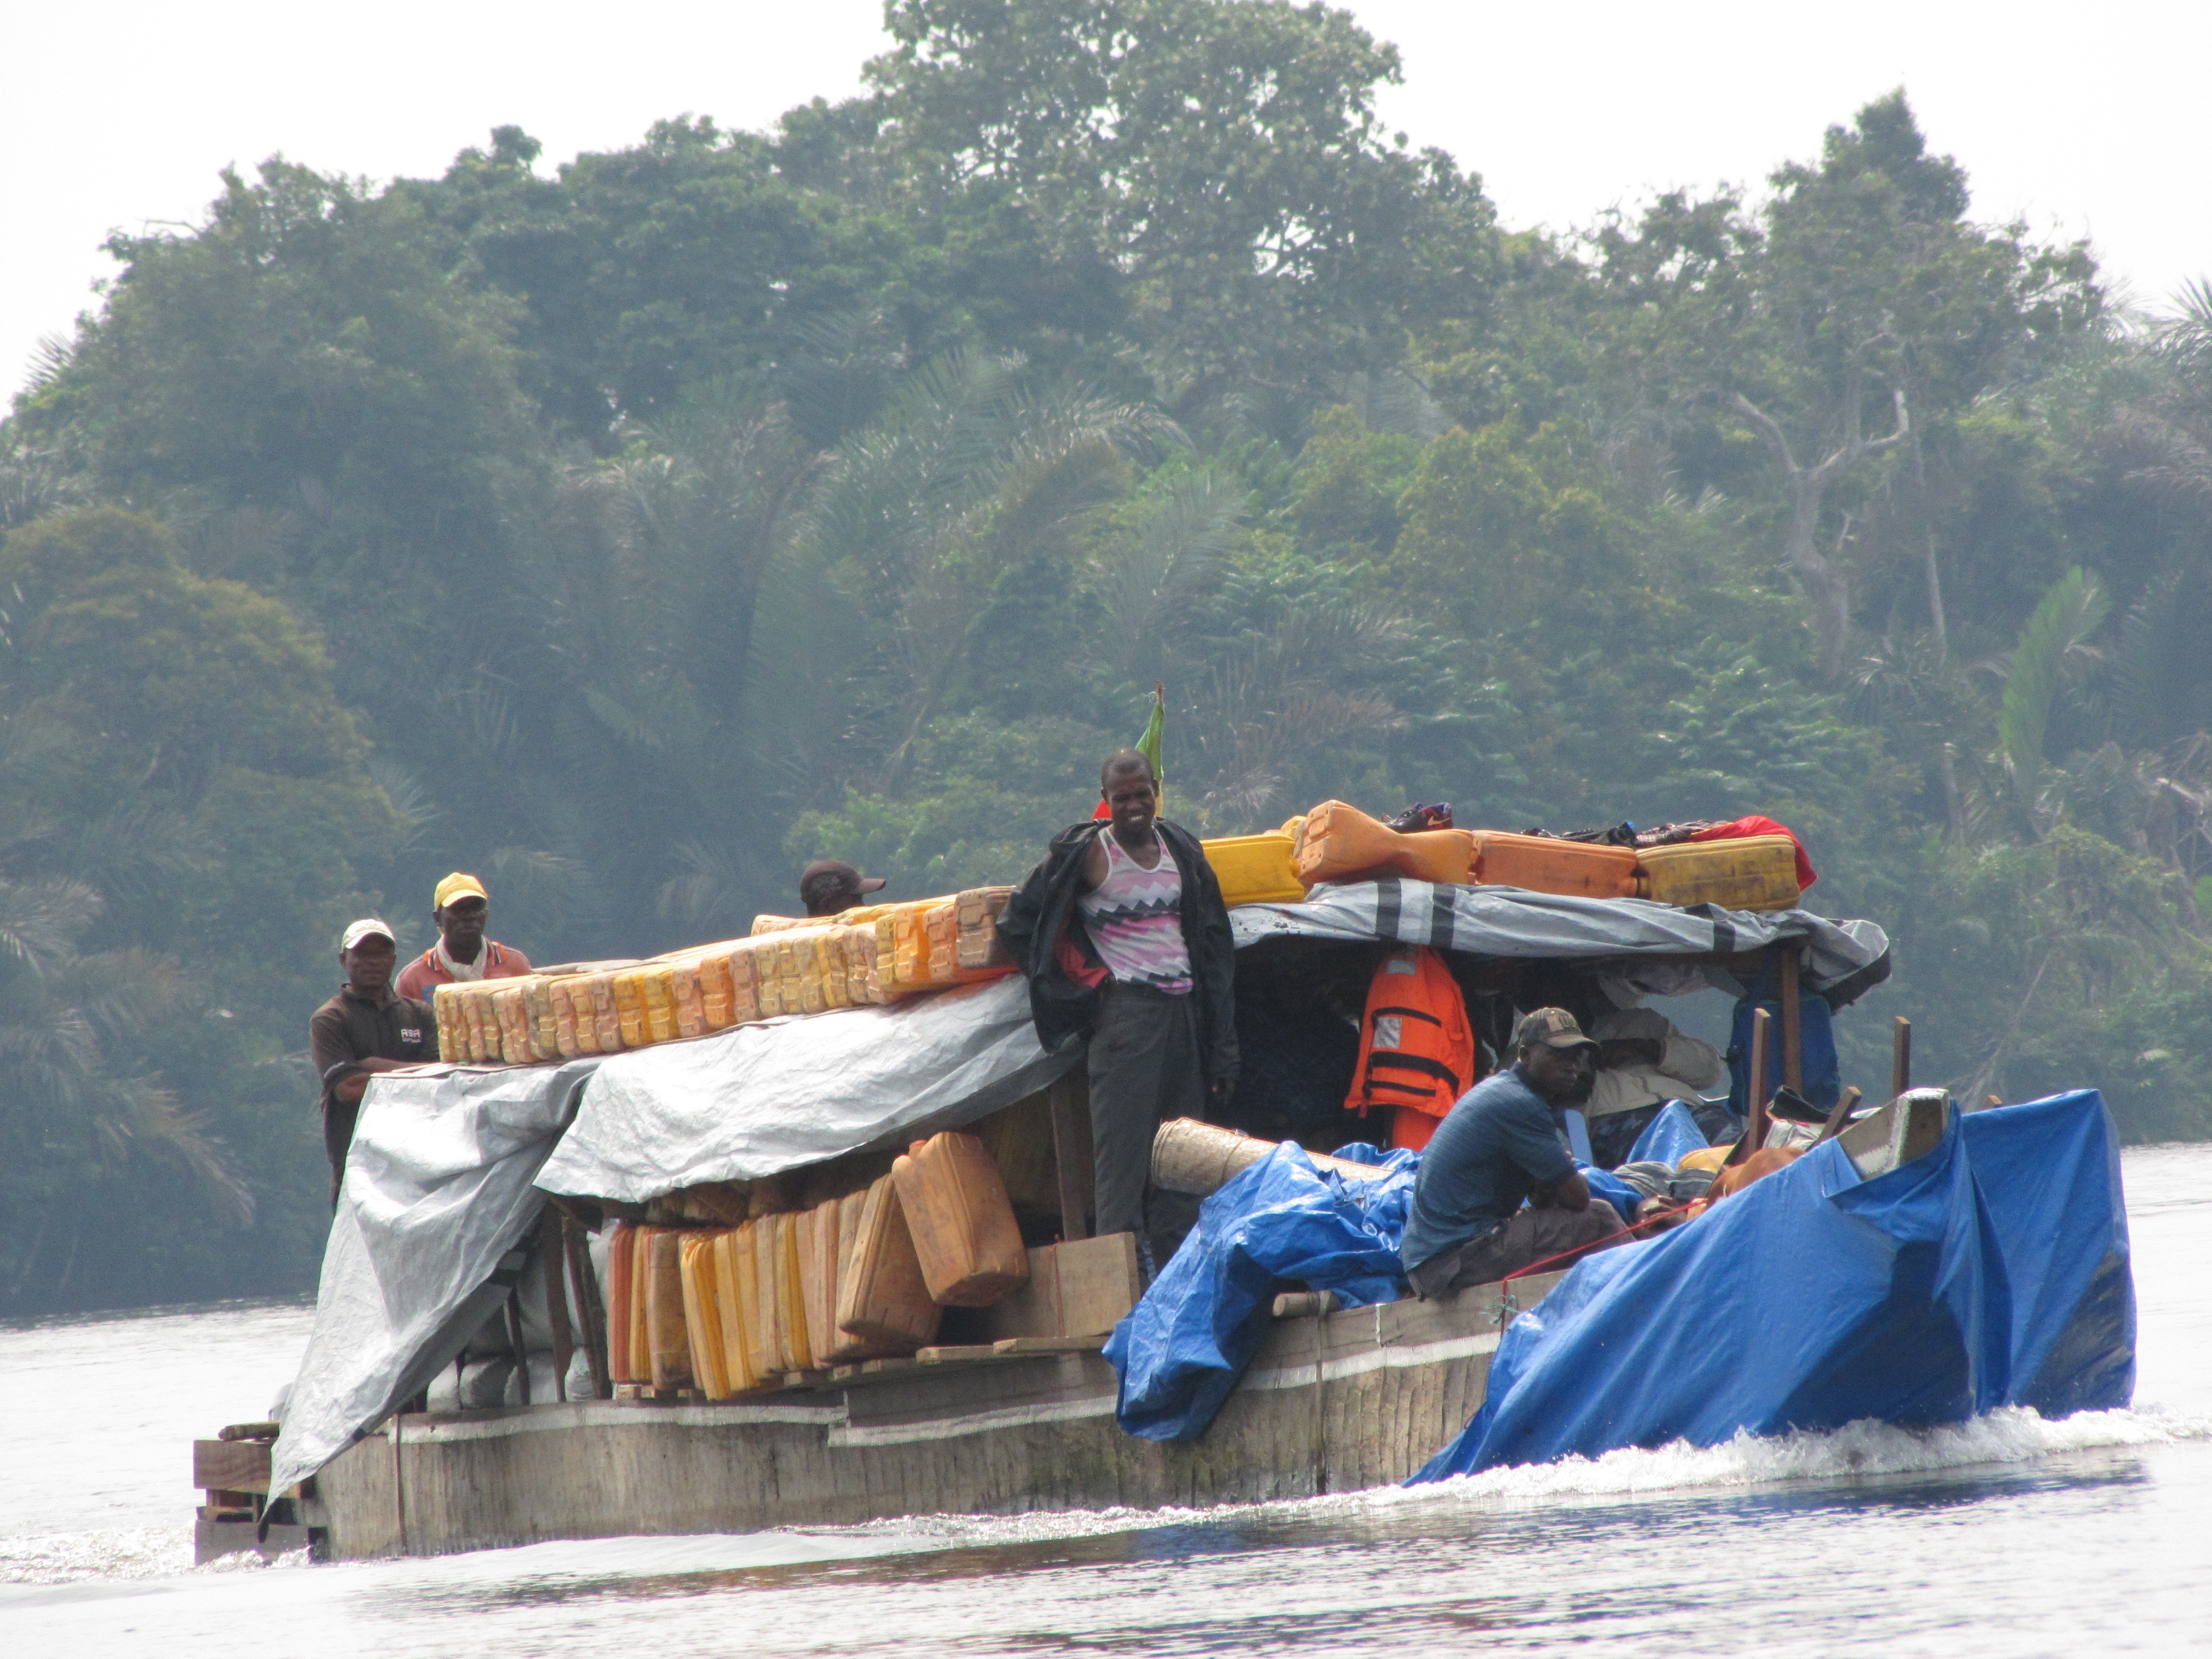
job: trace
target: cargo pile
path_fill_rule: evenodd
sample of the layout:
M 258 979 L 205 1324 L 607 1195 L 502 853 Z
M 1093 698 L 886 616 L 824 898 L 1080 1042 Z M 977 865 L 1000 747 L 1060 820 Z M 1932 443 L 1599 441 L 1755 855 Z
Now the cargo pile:
M 907 995 L 1000 977 L 1012 968 L 997 939 L 996 923 L 1012 889 L 992 886 L 937 899 L 867 907 L 825 919 L 758 917 L 751 935 L 605 971 L 547 975 L 441 986 L 434 1003 L 441 1057 L 470 1064 L 537 1064 L 621 1052 L 775 1018 L 892 1003 Z
M 1102 1337 L 1133 1303 L 1138 1290 L 1133 1249 L 1125 1236 L 1026 1249 L 1006 1184 L 984 1138 L 949 1131 L 915 1143 L 874 1179 L 838 1181 L 830 1167 L 813 1172 L 803 1194 L 791 1177 L 694 1188 L 654 1206 L 647 1222 L 618 1222 L 610 1240 L 607 1346 L 617 1398 L 729 1397 L 807 1382 L 811 1373 L 929 1352 L 947 1308 L 1006 1310 L 983 1332 L 1012 1341 Z M 1060 1255 L 1085 1258 L 1078 1295 L 1063 1295 Z
M 1794 836 L 1777 824 L 1770 833 L 1745 833 L 1766 819 L 1701 826 L 1672 844 L 1639 847 L 1543 836 L 1449 828 L 1400 832 L 1341 801 L 1330 800 L 1283 827 L 1290 870 L 1303 888 L 1395 874 L 1443 884 L 1503 886 L 1562 896 L 1604 899 L 1643 898 L 1680 906 L 1703 904 L 1752 911 L 1785 909 L 1797 903 L 1811 874 Z
M 441 1057 L 472 1064 L 536 1064 L 628 1050 L 781 1017 L 892 1003 L 904 996 L 996 978 L 1013 970 L 996 930 L 1012 888 L 993 885 L 933 899 L 860 907 L 827 919 L 759 915 L 749 938 L 693 948 L 620 969 L 441 986 L 434 1001 Z M 1202 847 L 1229 905 L 1299 902 L 1315 885 L 1397 875 L 1446 885 L 1498 886 L 1577 897 L 1629 898 L 1759 912 L 1795 906 L 1811 872 L 1793 836 L 1760 818 L 1698 828 L 1674 844 L 1640 847 L 1456 827 L 1398 830 L 1341 801 L 1328 800 L 1271 832 L 1205 841 Z

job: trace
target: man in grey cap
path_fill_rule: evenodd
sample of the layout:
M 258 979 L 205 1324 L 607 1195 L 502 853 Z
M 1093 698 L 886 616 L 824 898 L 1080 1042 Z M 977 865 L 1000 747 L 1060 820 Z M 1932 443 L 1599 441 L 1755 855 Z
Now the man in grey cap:
M 373 1074 L 439 1059 L 434 1019 L 428 1005 L 398 995 L 391 987 L 398 950 L 391 927 L 377 918 L 364 918 L 349 924 L 342 935 L 339 960 L 346 974 L 345 984 L 310 1018 L 310 1054 L 320 1082 L 325 1152 L 331 1167 L 331 1200 L 335 1206 L 363 1094 Z
M 886 878 L 863 877 L 852 865 L 835 860 L 820 860 L 808 865 L 799 876 L 799 895 L 808 917 L 826 917 L 835 915 L 862 904 L 865 896 L 880 890 L 886 884 Z
M 1426 1298 L 1498 1279 L 1534 1263 L 1625 1236 L 1622 1223 L 1609 1203 L 1594 1200 L 1571 1152 L 1557 1114 L 1588 1097 L 1597 1048 L 1565 1009 L 1547 1007 L 1525 1014 L 1515 1030 L 1515 1064 L 1474 1085 L 1447 1114 L 1422 1154 L 1401 1254 L 1416 1294 Z

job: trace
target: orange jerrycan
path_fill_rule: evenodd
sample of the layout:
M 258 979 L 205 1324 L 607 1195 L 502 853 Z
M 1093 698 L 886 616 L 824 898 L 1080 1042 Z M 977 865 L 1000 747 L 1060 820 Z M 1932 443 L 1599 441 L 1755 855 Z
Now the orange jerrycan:
M 892 1176 L 929 1295 L 941 1306 L 983 1307 L 996 1303 L 1028 1279 L 1028 1259 L 1004 1181 L 983 1142 L 973 1134 L 948 1131 L 914 1145 L 894 1162 Z
M 808 1343 L 814 1365 L 824 1364 L 839 1343 L 835 1318 L 836 1308 L 840 1200 L 832 1198 L 798 1216 L 796 1227 L 802 1297 L 805 1307 Z
M 694 1382 L 690 1368 L 690 1342 L 685 1322 L 681 1266 L 684 1234 L 678 1230 L 655 1231 L 648 1248 L 646 1287 L 646 1319 L 652 1384 L 656 1389 L 689 1385 Z
M 610 1237 L 605 1304 L 607 1350 L 611 1382 L 629 1382 L 638 1380 L 631 1366 L 629 1332 L 636 1226 L 626 1222 L 617 1222 Z
M 1474 878 L 1480 884 L 1507 886 L 1559 896 L 1598 898 L 1637 897 L 1638 857 L 1633 848 L 1595 845 L 1548 837 L 1474 830 Z
M 1368 879 L 1392 873 L 1443 884 L 1466 884 L 1473 879 L 1473 833 L 1457 829 L 1400 833 L 1342 801 L 1322 802 L 1306 815 L 1297 836 L 1292 862 L 1297 878 L 1309 888 L 1322 882 Z
M 839 1285 L 838 1324 L 842 1331 L 890 1351 L 909 1353 L 934 1339 L 942 1310 L 929 1295 L 892 1176 L 887 1173 L 867 1189 L 857 1217 L 852 1245 Z
M 726 1399 L 734 1390 L 729 1378 L 715 1284 L 715 1247 L 718 1233 L 694 1230 L 682 1234 L 680 1267 L 685 1325 L 689 1340 L 692 1374 L 702 1393 L 710 1400 Z
M 753 1368 L 744 1328 L 744 1304 L 740 1288 L 740 1274 L 750 1273 L 750 1257 L 741 1256 L 738 1249 L 742 1226 L 714 1234 L 714 1284 L 718 1325 L 722 1343 L 724 1369 L 731 1391 L 737 1394 L 757 1387 L 761 1378 Z

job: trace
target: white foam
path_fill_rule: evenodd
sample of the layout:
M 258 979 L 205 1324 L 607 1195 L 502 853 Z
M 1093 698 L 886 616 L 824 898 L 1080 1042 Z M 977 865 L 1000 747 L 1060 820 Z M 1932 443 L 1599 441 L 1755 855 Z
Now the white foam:
M 1571 1455 L 1547 1464 L 1499 1468 L 1388 1493 L 1391 1498 L 1417 1500 L 1426 1495 L 1510 1500 L 1745 1486 L 1786 1482 L 1929 1472 L 2020 1463 L 2060 1454 L 2212 1438 L 2212 1420 L 2148 1410 L 2085 1413 L 2053 1421 L 2024 1407 L 2009 1407 L 1957 1425 L 1912 1430 L 1865 1419 L 1835 1430 L 1761 1437 L 1741 1431 L 1727 1443 L 1701 1449 L 1680 1440 L 1656 1449 L 1620 1449 L 1594 1459 Z
M 0 1537 L 0 1585 L 56 1585 L 87 1580 L 138 1580 L 170 1576 L 191 1569 L 193 1552 L 192 1528 L 188 1525 L 117 1530 L 70 1532 Z

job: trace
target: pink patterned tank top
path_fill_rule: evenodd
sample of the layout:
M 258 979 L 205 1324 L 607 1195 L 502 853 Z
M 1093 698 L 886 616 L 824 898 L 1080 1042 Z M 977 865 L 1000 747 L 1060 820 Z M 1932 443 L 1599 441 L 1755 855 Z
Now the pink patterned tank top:
M 1162 840 L 1158 866 L 1149 870 L 1134 861 L 1109 829 L 1100 835 L 1109 859 L 1109 873 L 1097 889 L 1080 895 L 1079 901 L 1090 936 L 1104 965 L 1116 981 L 1148 986 L 1170 994 L 1188 994 L 1193 988 L 1188 952 L 1181 926 L 1181 873 L 1171 853 Z

